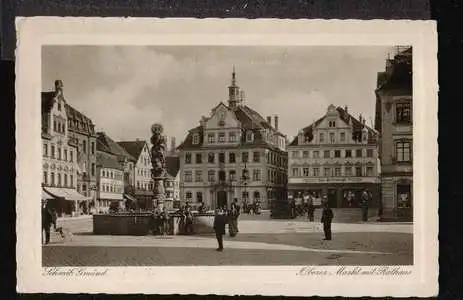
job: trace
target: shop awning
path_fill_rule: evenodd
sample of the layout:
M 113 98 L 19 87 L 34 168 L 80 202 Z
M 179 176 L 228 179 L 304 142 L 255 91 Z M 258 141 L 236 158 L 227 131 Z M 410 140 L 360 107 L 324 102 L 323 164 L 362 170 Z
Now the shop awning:
M 137 202 L 138 200 L 134 197 L 129 194 L 124 194 L 124 198 L 125 198 L 133 202 Z
M 72 189 L 65 189 L 65 193 L 66 192 L 68 196 L 66 198 L 67 200 L 80 201 L 86 201 L 91 199 L 90 197 L 86 197 L 83 195 L 77 192 L 76 190 Z
M 42 189 L 42 196 L 41 196 L 43 200 L 49 199 L 53 199 L 54 198 L 53 196 L 49 194 L 45 191 Z
M 64 189 L 60 188 L 56 188 L 48 187 L 43 189 L 45 190 L 45 192 L 51 195 L 55 198 L 61 198 L 66 199 L 67 194 L 65 193 Z
M 86 201 L 90 199 L 90 198 L 84 196 L 76 191 L 77 190 L 71 189 L 60 188 L 46 187 L 48 188 L 44 188 L 45 192 L 51 195 L 56 198 L 59 198 L 71 201 Z

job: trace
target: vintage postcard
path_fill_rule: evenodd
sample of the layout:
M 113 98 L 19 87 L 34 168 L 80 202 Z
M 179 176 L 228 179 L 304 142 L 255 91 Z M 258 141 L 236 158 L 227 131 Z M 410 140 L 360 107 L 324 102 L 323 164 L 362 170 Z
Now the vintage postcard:
M 437 47 L 436 26 L 434 21 L 283 20 L 211 19 L 145 19 L 36 17 L 17 19 L 16 127 L 17 149 L 17 275 L 19 292 L 120 293 L 323 296 L 436 296 L 438 290 L 437 97 Z

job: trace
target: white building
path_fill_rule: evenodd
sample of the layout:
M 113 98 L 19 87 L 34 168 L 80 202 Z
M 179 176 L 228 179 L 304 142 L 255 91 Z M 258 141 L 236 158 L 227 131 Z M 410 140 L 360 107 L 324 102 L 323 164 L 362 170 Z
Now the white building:
M 120 207 L 122 206 L 124 190 L 124 173 L 123 166 L 118 161 L 117 157 L 101 151 L 97 151 L 97 200 L 95 204 L 96 213 L 108 213 L 111 204 L 114 207 Z

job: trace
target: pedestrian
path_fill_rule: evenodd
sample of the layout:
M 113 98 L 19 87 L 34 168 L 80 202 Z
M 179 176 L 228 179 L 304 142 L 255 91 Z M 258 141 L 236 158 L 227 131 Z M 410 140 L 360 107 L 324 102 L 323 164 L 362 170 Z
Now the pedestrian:
M 160 211 L 158 216 L 159 220 L 158 227 L 159 225 L 159 231 L 160 235 L 164 236 L 167 235 L 167 231 L 168 231 L 167 227 L 168 223 L 168 217 L 166 207 L 163 207 Z
M 322 214 L 321 223 L 323 223 L 323 228 L 325 237 L 324 240 L 330 240 L 332 239 L 331 228 L 331 224 L 334 216 L 332 210 L 329 206 L 328 201 L 325 201 L 323 205 L 323 210 Z
M 238 219 L 240 215 L 240 207 L 238 203 L 238 200 L 235 198 L 233 203 L 231 205 L 231 222 L 234 232 L 234 237 L 239 232 L 238 225 Z
M 368 208 L 370 200 L 370 195 L 367 189 L 366 189 L 362 192 L 361 199 L 362 217 L 362 221 L 365 222 L 369 221 L 368 220 Z
M 307 204 L 307 208 L 308 218 L 309 222 L 313 222 L 314 220 L 314 215 L 315 209 L 312 196 L 310 195 L 312 194 L 308 194 Z
M 193 233 L 193 216 L 191 211 L 190 206 L 187 206 L 185 212 L 185 234 L 189 235 Z
M 216 238 L 218 243 L 218 248 L 215 250 L 220 252 L 224 250 L 223 243 L 223 235 L 225 235 L 225 226 L 227 221 L 223 211 L 219 208 L 220 209 L 216 209 L 215 214 L 213 228 L 216 234 Z
M 42 205 L 42 241 L 43 239 L 43 234 L 45 231 L 45 244 L 49 244 L 50 240 L 50 230 L 51 226 L 53 223 L 53 217 L 51 211 L 46 207 L 47 202 L 43 200 Z

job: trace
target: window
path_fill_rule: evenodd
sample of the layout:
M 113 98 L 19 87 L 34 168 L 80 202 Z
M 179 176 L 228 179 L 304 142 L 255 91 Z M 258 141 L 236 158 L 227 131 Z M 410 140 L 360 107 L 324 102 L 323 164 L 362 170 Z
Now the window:
M 82 148 L 83 153 L 86 153 L 87 151 L 87 145 L 86 141 L 83 141 Z
M 341 132 L 340 135 L 340 140 L 341 142 L 345 142 L 345 138 L 346 136 L 345 132 Z
M 299 176 L 299 168 L 292 168 L 292 176 L 297 177 Z
M 253 162 L 260 162 L 260 152 L 253 152 Z
M 352 157 L 352 151 L 350 150 L 345 150 L 345 157 L 349 157 L 348 158 Z
M 70 162 L 73 162 L 73 152 L 71 149 L 69 153 L 70 155 Z
M 411 104 L 409 103 L 397 103 L 396 106 L 396 122 L 400 124 L 406 124 L 410 123 L 411 119 Z
M 373 176 L 373 168 L 374 167 L 368 166 L 366 170 L 366 175 L 370 177 Z
M 313 151 L 313 158 L 319 158 L 319 151 Z
M 243 191 L 242 194 L 242 198 L 244 199 L 248 199 L 248 195 L 249 195 L 247 191 Z
M 208 163 L 213 164 L 215 160 L 215 154 L 211 152 L 209 153 L 208 154 Z
M 313 176 L 316 177 L 320 176 L 320 172 L 319 168 L 313 168 Z
M 324 133 L 320 133 L 319 136 L 319 141 L 320 143 L 324 143 Z
M 202 162 L 202 155 L 201 153 L 197 153 L 195 159 L 196 164 L 201 164 Z
M 230 181 L 236 181 L 236 171 L 234 170 L 230 170 L 229 173 L 229 177 Z
M 324 153 L 324 158 L 329 158 L 330 156 L 330 151 L 329 150 L 325 150 Z
M 345 169 L 345 176 L 350 176 L 348 177 L 352 176 L 352 167 L 350 166 L 346 166 Z
M 91 145 L 91 153 L 92 155 L 95 154 L 95 142 L 92 142 Z
M 68 178 L 67 174 L 64 174 L 64 187 L 68 187 Z
M 96 168 L 95 163 L 92 163 L 91 174 L 93 176 L 95 176 L 96 170 Z
M 330 139 L 330 143 L 335 143 L 335 133 L 330 133 L 329 135 Z
M 43 173 L 43 182 L 44 184 L 48 184 L 48 174 L 45 170 Z
M 219 153 L 219 163 L 225 163 L 225 153 Z
M 341 168 L 340 167 L 336 167 L 335 170 L 335 177 L 340 177 L 341 175 Z
M 67 149 L 64 149 L 64 160 L 67 161 L 68 159 L 68 153 Z
M 331 176 L 330 171 L 331 173 L 331 169 L 329 168 L 324 168 L 324 176 L 327 177 Z
M 219 143 L 224 143 L 225 141 L 225 133 L 221 132 L 219 134 Z
M 292 156 L 293 158 L 297 158 L 299 155 L 299 151 L 292 151 Z
M 229 141 L 232 142 L 236 141 L 236 133 L 234 132 L 230 132 L 229 135 Z
M 407 208 L 411 208 L 412 203 L 411 202 L 411 185 L 409 184 L 397 184 L 397 205 L 399 209 Z
M 248 170 L 247 169 L 243 169 L 242 172 L 242 180 L 247 181 L 249 178 Z
M 309 156 L 309 151 L 303 151 L 303 158 L 308 158 Z
M 218 173 L 219 181 L 221 182 L 225 182 L 226 180 L 226 175 L 225 171 L 221 170 Z
M 357 177 L 361 177 L 362 175 L 362 168 L 360 167 L 356 167 L 355 170 L 355 176 Z
M 341 151 L 339 150 L 335 150 L 335 156 L 336 158 L 340 158 L 341 156 Z
M 185 164 L 191 164 L 191 160 L 192 156 L 191 158 L 191 153 L 185 153 Z
M 140 183 L 141 182 L 137 181 L 137 189 L 140 189 L 141 188 Z
M 192 192 L 188 191 L 186 193 L 186 200 L 187 202 L 191 202 L 192 200 Z
M 192 171 L 185 171 L 184 176 L 185 176 L 184 179 L 185 177 L 185 182 L 192 182 Z
M 260 198 L 260 193 L 257 191 L 255 191 L 254 194 L 254 199 L 259 200 Z
M 215 182 L 215 171 L 213 170 L 209 170 L 208 173 L 208 181 L 211 182 Z
M 248 156 L 249 156 L 248 152 L 243 152 L 242 155 L 242 162 L 244 163 L 248 162 Z
M 336 122 L 334 121 L 329 121 L 329 127 L 336 127 Z
M 74 182 L 73 175 L 70 175 L 69 178 L 70 183 L 70 187 L 73 188 L 74 186 Z
M 304 168 L 303 169 L 303 176 L 307 177 L 310 176 L 309 170 L 310 169 L 306 167 Z
M 357 149 L 356 152 L 356 157 L 362 157 L 362 150 L 361 149 Z
M 208 136 L 208 143 L 212 143 L 211 144 L 215 143 L 215 135 L 213 133 L 209 133 Z
M 55 173 L 53 172 L 51 172 L 50 177 L 51 186 L 54 186 L 55 184 Z
M 53 122 L 53 128 L 54 132 L 57 132 L 57 122 L 55 119 Z
M 236 161 L 236 157 L 235 153 L 229 153 L 229 163 L 235 163 Z
M 198 133 L 194 133 L 193 136 L 193 143 L 194 145 L 199 144 L 199 135 Z
M 51 158 L 55 158 L 55 146 L 53 145 L 51 145 Z
M 45 144 L 43 146 L 43 156 L 47 157 L 48 155 L 48 146 L 49 145 Z
M 57 147 L 58 159 L 59 160 L 63 159 L 62 158 L 62 152 L 60 147 Z
M 198 203 L 202 203 L 203 201 L 202 192 L 197 192 L 196 194 L 196 198 Z
M 367 157 L 371 157 L 369 158 L 373 157 L 373 149 L 367 149 Z
M 61 175 L 62 174 L 58 173 L 58 187 L 61 187 L 62 183 L 61 179 L 62 179 Z
M 411 142 L 409 141 L 400 141 L 396 143 L 396 160 L 399 162 L 410 162 L 411 160 Z
M 254 171 L 253 169 L 253 181 L 260 181 L 261 179 L 261 171 L 259 169 L 255 169 Z
M 252 142 L 253 140 L 253 133 L 250 131 L 249 130 L 246 134 L 246 141 L 248 142 Z

